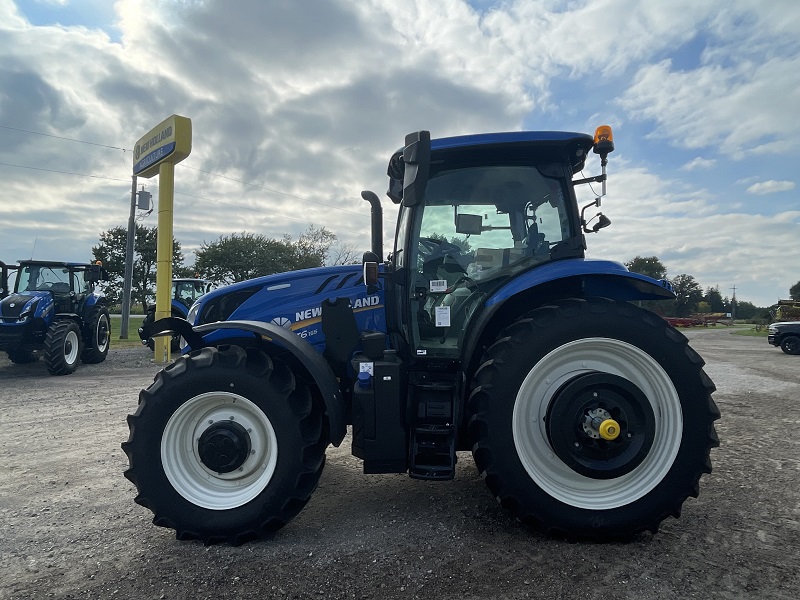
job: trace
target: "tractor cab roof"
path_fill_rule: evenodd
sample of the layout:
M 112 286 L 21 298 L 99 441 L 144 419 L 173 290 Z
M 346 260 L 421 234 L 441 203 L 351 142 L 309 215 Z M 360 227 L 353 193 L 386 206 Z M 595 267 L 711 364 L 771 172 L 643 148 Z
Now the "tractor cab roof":
M 58 267 L 74 270 L 84 270 L 87 268 L 92 268 L 97 265 L 90 263 L 83 263 L 59 261 L 28 260 L 19 260 L 18 263 L 19 267 L 29 266 Z
M 431 140 L 431 153 L 447 150 L 473 148 L 483 153 L 489 152 L 493 150 L 492 146 L 496 146 L 495 152 L 501 156 L 505 151 L 510 151 L 514 154 L 519 154 L 521 150 L 536 154 L 542 154 L 546 153 L 558 160 L 564 158 L 568 159 L 575 172 L 582 170 L 588 151 L 594 146 L 594 138 L 587 134 L 572 132 L 546 131 L 521 131 L 513 132 L 478 134 L 435 139 Z
M 487 133 L 434 139 L 430 140 L 430 156 L 422 160 L 428 163 L 424 169 L 426 180 L 429 173 L 467 168 L 503 165 L 547 165 L 560 164 L 568 167 L 573 175 L 583 169 L 589 151 L 595 147 L 595 138 L 585 133 L 550 131 L 522 131 L 516 132 Z M 403 200 L 406 159 L 406 154 L 416 155 L 416 142 L 410 146 L 398 149 L 390 159 L 387 172 L 390 179 L 388 195 L 396 204 Z M 414 133 L 405 138 L 408 145 Z M 417 135 L 428 135 L 428 132 L 418 132 Z
M 552 162 L 568 161 L 572 167 L 574 174 L 582 170 L 588 153 L 594 145 L 594 138 L 588 134 L 573 132 L 547 131 L 521 131 L 513 132 L 487 133 L 431 139 L 431 163 L 441 159 L 441 155 L 452 154 L 466 157 L 474 150 L 487 163 L 494 163 L 509 159 L 525 157 Z M 401 165 L 404 148 L 399 148 L 390 159 L 390 173 L 393 166 Z

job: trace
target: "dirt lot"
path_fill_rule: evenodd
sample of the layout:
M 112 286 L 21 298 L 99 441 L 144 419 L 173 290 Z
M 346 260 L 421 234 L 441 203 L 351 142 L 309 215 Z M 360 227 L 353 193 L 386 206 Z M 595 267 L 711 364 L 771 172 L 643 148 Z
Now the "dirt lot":
M 119 444 L 127 438 L 126 415 L 136 408 L 138 390 L 149 384 L 156 370 L 145 349 L 113 350 L 105 364 L 81 367 L 73 376 L 48 377 L 43 363 L 17 366 L 0 357 L 0 457 L 0 513 L 3 539 L 0 548 L 0 599 L 91 598 L 181 599 L 224 598 L 585 598 L 797 598 L 800 594 L 800 441 L 800 357 L 787 356 L 761 339 L 730 335 L 730 329 L 710 329 L 688 332 L 718 388 L 715 398 L 723 414 L 716 427 L 723 446 L 713 452 L 714 473 L 703 479 L 700 499 L 686 502 L 681 519 L 665 521 L 658 535 L 643 534 L 629 544 L 578 544 L 548 539 L 523 529 L 497 506 L 477 474 L 469 454 L 462 454 L 456 480 L 443 483 L 419 482 L 400 475 L 364 476 L 359 461 L 349 455 L 349 439 L 338 449 L 331 448 L 319 488 L 302 514 L 270 540 L 233 547 L 176 541 L 171 531 L 151 525 L 151 512 L 133 503 L 134 488 L 121 474 L 128 464 Z

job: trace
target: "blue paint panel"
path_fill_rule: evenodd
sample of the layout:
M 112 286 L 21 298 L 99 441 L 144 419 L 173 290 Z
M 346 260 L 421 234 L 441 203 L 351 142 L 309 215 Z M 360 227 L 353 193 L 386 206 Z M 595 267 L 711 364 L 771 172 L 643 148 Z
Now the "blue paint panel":
M 569 259 L 546 264 L 519 276 L 501 288 L 487 300 L 486 305 L 488 307 L 506 300 L 516 294 L 537 286 L 560 279 L 579 276 L 585 278 L 585 290 L 588 295 L 609 297 L 621 300 L 646 300 L 672 297 L 671 290 L 659 281 L 637 273 L 629 272 L 625 266 L 620 263 L 605 260 L 591 259 Z
M 230 285 L 210 292 L 202 297 L 197 315 L 202 315 L 204 306 L 218 298 L 238 291 L 258 288 L 257 292 L 240 305 L 226 320 L 246 320 L 270 322 L 285 327 L 314 346 L 320 353 L 325 347 L 325 337 L 322 331 L 321 318 L 322 301 L 345 297 L 350 300 L 359 331 L 369 330 L 386 332 L 385 293 L 382 288 L 369 295 L 361 279 L 362 265 L 344 265 L 346 266 L 323 267 L 271 275 Z M 244 333 L 237 330 L 209 333 L 204 338 L 209 342 Z

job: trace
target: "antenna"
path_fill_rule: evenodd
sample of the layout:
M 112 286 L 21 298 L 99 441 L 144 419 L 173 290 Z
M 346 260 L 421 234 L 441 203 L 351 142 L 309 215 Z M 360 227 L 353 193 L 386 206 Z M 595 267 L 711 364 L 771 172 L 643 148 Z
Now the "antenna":
M 31 254 L 30 260 L 34 260 L 33 259 L 35 252 L 36 245 L 38 241 L 38 236 L 36 236 L 34 242 Z

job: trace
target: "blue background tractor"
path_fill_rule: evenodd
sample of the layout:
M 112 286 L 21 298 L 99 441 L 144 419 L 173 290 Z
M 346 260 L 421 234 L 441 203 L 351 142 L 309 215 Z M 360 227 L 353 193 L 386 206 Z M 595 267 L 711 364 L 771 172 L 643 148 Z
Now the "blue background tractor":
M 172 282 L 171 313 L 173 317 L 186 318 L 189 310 L 193 303 L 213 288 L 212 283 L 206 280 L 197 278 L 174 278 Z M 143 325 L 149 325 L 155 321 L 155 304 L 148 305 Z M 173 336 L 171 342 L 171 351 L 176 353 L 179 349 L 180 336 Z M 154 343 L 151 338 L 146 341 L 147 346 L 152 350 L 154 349 Z
M 26 260 L 14 265 L 2 265 L 2 276 L 0 298 L 0 350 L 7 352 L 10 360 L 15 363 L 30 363 L 42 355 L 51 374 L 62 375 L 75 371 L 79 358 L 85 363 L 99 363 L 105 360 L 109 349 L 110 325 L 105 296 L 95 285 L 107 276 L 99 264 Z M 11 271 L 16 273 L 13 290 L 8 290 Z

